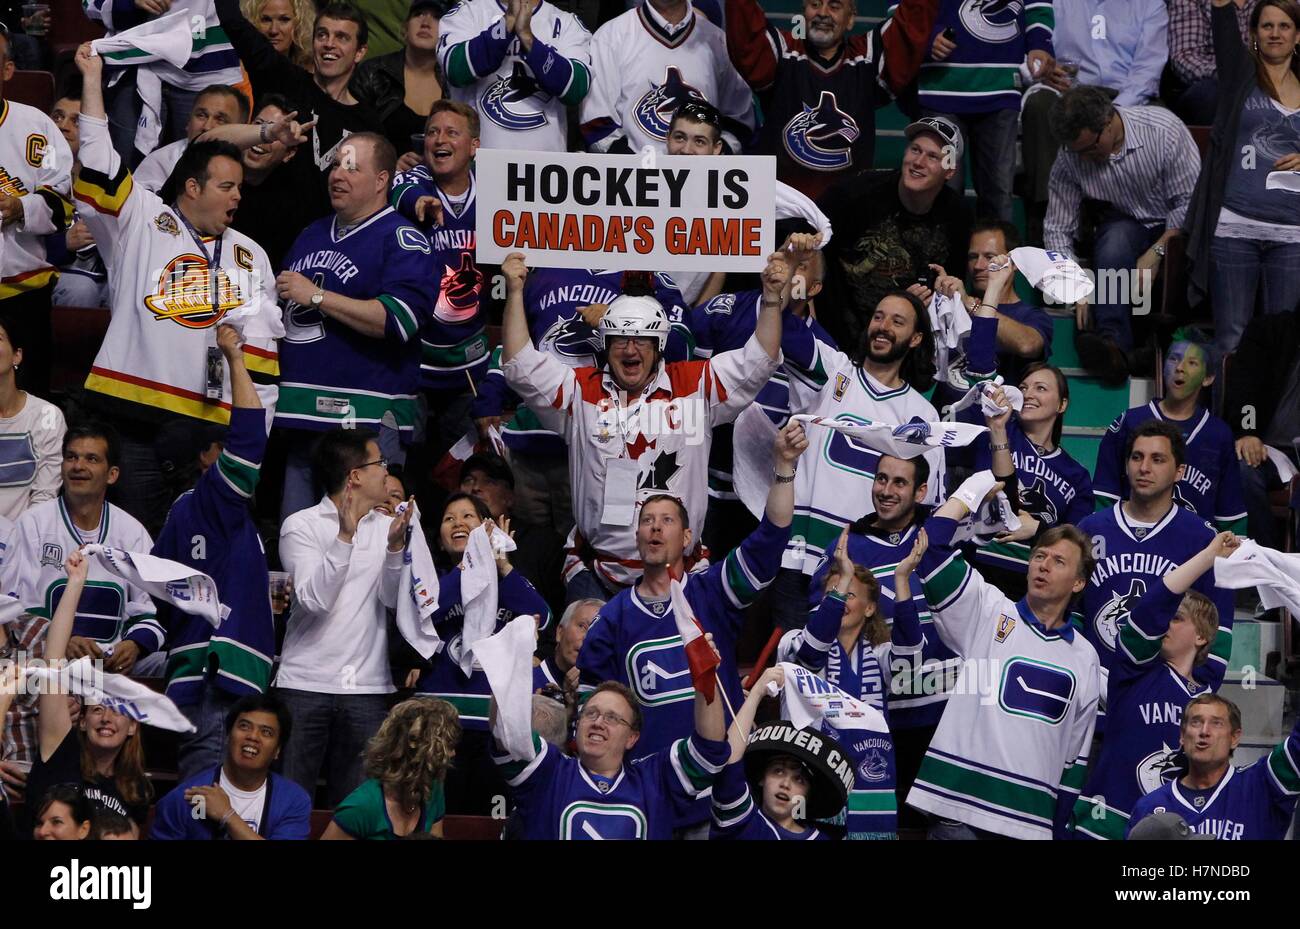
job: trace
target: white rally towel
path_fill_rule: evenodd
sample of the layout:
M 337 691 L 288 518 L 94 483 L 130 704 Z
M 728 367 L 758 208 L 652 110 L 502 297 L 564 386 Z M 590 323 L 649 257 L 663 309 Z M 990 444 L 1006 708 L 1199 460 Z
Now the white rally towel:
M 969 445 L 989 430 L 985 426 L 954 422 L 926 422 L 917 417 L 902 425 L 879 422 L 864 423 L 846 422 L 811 414 L 795 414 L 791 419 L 805 424 L 822 426 L 842 433 L 881 453 L 904 459 L 915 458 L 935 448 L 948 448 Z
M 25 613 L 22 603 L 17 599 L 8 595 L 0 594 L 0 627 L 16 621 L 22 617 Z
M 963 302 L 957 297 L 947 297 L 935 291 L 928 306 L 931 327 L 935 337 L 936 365 L 940 377 L 947 377 L 949 370 L 949 358 L 959 347 L 963 339 L 968 337 L 972 327 L 972 320 Z
M 1072 259 L 1062 253 L 1026 246 L 1013 249 L 1009 255 L 1016 267 L 1034 287 L 1038 288 L 1056 303 L 1073 304 L 1091 295 L 1095 289 L 1092 278 Z
M 487 676 L 490 688 L 496 702 L 497 710 L 492 731 L 496 739 L 515 760 L 530 761 L 537 756 L 532 736 L 533 655 L 536 649 L 537 635 L 537 616 L 523 615 L 516 617 L 497 633 L 479 641 L 473 647 L 474 657 Z
M 162 82 L 156 70 L 149 66 L 155 62 L 166 62 L 177 68 L 184 68 L 193 51 L 193 35 L 189 11 L 178 10 L 139 25 L 93 41 L 91 49 L 109 65 L 136 67 L 137 90 L 143 105 L 135 142 L 136 149 L 148 155 L 156 148 L 161 134 Z
M 101 672 L 90 657 L 83 657 L 56 670 L 48 667 L 28 667 L 23 670 L 27 677 L 43 681 L 46 688 L 53 686 L 56 690 L 47 692 L 68 693 L 82 696 L 89 704 L 106 706 L 143 724 L 182 733 L 194 733 L 196 728 L 168 697 L 123 675 Z
M 737 496 L 756 519 L 761 517 L 766 507 L 766 500 L 773 481 L 774 469 L 774 445 L 778 431 L 777 426 L 756 403 L 744 408 L 733 425 L 733 464 L 732 471 L 733 487 Z
M 796 727 L 820 729 L 823 723 L 836 730 L 855 730 L 882 733 L 889 733 L 887 721 L 881 712 L 868 704 L 852 697 L 807 669 L 792 663 L 784 662 L 779 664 L 785 674 L 785 684 L 781 691 L 781 715 Z
M 95 555 L 106 569 L 153 596 L 169 603 L 184 612 L 202 617 L 216 629 L 229 614 L 229 608 L 220 603 L 216 583 L 211 577 L 185 564 L 142 553 L 134 553 L 99 544 L 88 544 L 81 549 L 86 556 Z
M 464 611 L 461 652 L 458 665 L 467 677 L 472 673 L 474 659 L 472 651 L 476 643 L 491 636 L 495 630 L 498 607 L 498 578 L 495 554 L 517 550 L 514 541 L 498 529 L 489 538 L 486 522 L 471 531 L 461 563 L 461 594 Z
M 1266 609 L 1284 607 L 1294 616 L 1300 616 L 1300 554 L 1288 554 L 1264 547 L 1247 538 L 1226 558 L 1216 557 L 1214 568 L 1216 586 L 1226 589 L 1257 587 L 1261 604 Z
M 981 546 L 990 544 L 999 533 L 1016 531 L 1022 525 L 1017 515 L 1012 511 L 1008 497 L 1002 490 L 992 499 L 985 502 L 985 497 L 997 481 L 990 469 L 973 474 L 951 495 L 967 505 L 972 511 L 960 521 L 951 541 L 953 546 L 970 540 Z
M 439 583 L 433 559 L 421 527 L 418 505 L 410 521 L 407 544 L 403 553 L 403 565 L 399 585 L 398 603 L 396 611 L 396 624 L 399 631 L 410 645 L 426 660 L 439 651 L 443 644 L 434 628 L 431 618 L 438 608 L 439 594 Z M 408 503 L 398 505 L 399 514 L 404 511 Z
M 1300 193 L 1300 171 L 1271 171 L 1266 178 L 1266 190 L 1280 190 L 1293 193 Z
M 1295 465 L 1291 462 L 1290 458 L 1280 450 L 1271 446 L 1265 446 L 1266 456 L 1274 465 L 1278 472 L 1279 478 L 1282 484 L 1288 485 L 1297 472 Z
M 1003 410 L 993 401 L 991 396 L 995 387 L 1001 386 L 1014 411 L 1019 412 L 1023 409 L 1024 395 L 1019 388 L 1005 383 L 1000 374 L 990 381 L 983 381 L 971 386 L 963 396 L 950 406 L 945 408 L 943 419 L 947 421 L 955 421 L 956 414 L 978 402 L 981 407 L 981 412 L 986 416 L 998 416 Z
M 818 248 L 825 248 L 832 239 L 832 228 L 828 217 L 817 207 L 813 201 L 796 189 L 778 180 L 775 184 L 774 211 L 774 218 L 778 220 L 794 218 L 803 218 L 823 237 Z

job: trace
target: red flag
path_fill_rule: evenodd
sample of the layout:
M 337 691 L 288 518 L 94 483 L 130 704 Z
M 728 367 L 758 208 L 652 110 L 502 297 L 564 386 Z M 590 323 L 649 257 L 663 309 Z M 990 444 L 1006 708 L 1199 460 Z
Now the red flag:
M 720 660 L 708 641 L 685 596 L 682 586 L 678 580 L 672 579 L 670 599 L 676 624 L 683 643 L 694 687 L 705 696 L 707 702 L 711 704 L 716 697 L 717 671 Z

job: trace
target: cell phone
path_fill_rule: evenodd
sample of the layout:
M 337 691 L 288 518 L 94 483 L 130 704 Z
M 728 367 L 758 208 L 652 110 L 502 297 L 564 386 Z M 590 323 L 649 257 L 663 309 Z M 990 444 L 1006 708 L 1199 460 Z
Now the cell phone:
M 943 38 L 951 42 L 955 42 L 957 37 L 955 30 L 950 26 L 945 29 L 942 34 Z

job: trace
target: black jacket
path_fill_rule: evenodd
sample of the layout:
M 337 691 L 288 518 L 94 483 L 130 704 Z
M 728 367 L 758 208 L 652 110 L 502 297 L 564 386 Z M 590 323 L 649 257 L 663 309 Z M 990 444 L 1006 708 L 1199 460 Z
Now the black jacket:
M 1232 159 L 1238 157 L 1238 138 L 1240 119 L 1247 99 L 1258 85 L 1254 61 L 1241 41 L 1233 5 L 1211 8 L 1211 18 L 1218 77 L 1218 97 L 1210 144 L 1185 220 L 1189 269 L 1188 298 L 1191 305 L 1200 304 L 1209 290 L 1209 256 L 1224 199 Z
M 1252 436 L 1262 437 L 1268 433 L 1279 399 L 1284 394 L 1287 380 L 1300 349 L 1300 317 L 1294 312 L 1259 315 L 1249 324 L 1230 362 L 1225 388 L 1225 401 L 1223 417 L 1229 424 L 1235 437 Z M 1253 428 L 1243 428 L 1243 422 L 1253 422 Z
M 356 69 L 349 85 L 352 94 L 364 105 L 368 107 L 381 122 L 386 122 L 396 109 L 402 105 L 405 99 L 404 78 L 405 50 L 399 50 L 376 58 L 364 60 Z M 449 97 L 449 89 L 440 64 L 436 68 L 437 78 L 444 98 Z

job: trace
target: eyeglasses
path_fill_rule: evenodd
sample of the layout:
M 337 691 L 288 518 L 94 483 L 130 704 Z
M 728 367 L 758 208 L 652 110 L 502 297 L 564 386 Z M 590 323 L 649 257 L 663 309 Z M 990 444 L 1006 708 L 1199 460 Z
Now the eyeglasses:
M 631 728 L 631 723 L 615 713 L 607 711 L 603 712 L 596 708 L 592 707 L 588 707 L 579 714 L 579 718 L 590 723 L 594 723 L 598 720 L 602 720 L 609 725 L 625 725 Z
M 387 472 L 389 461 L 386 457 L 381 457 L 375 460 L 363 463 L 355 468 L 358 470 L 366 468 L 373 465 L 378 465 Z

